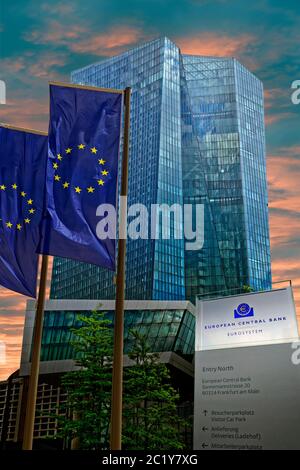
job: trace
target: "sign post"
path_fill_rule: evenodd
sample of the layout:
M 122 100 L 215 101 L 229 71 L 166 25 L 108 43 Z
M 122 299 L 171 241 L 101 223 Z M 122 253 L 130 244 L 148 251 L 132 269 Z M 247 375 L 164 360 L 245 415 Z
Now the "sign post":
M 195 370 L 194 437 L 194 450 L 225 450 L 300 449 L 300 403 L 298 398 L 300 391 L 300 346 L 292 290 L 289 288 L 206 301 L 197 303 Z

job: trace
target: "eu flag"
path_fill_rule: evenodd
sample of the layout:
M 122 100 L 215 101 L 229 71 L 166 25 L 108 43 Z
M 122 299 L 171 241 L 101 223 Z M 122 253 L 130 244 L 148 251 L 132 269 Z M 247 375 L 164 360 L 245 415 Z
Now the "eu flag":
M 4 127 L 0 126 L 0 284 L 9 289 L 32 297 L 36 296 L 38 257 L 36 251 L 39 240 L 39 226 L 43 210 L 44 191 L 46 171 L 48 137 L 38 133 Z
M 50 109 L 49 142 L 46 190 L 46 209 L 41 228 L 41 240 L 39 252 L 95 264 L 111 269 L 115 269 L 115 239 L 108 238 L 101 240 L 97 237 L 96 228 L 99 219 L 96 215 L 97 207 L 102 204 L 110 204 L 116 207 L 117 193 L 117 177 L 123 92 L 61 84 L 50 84 Z

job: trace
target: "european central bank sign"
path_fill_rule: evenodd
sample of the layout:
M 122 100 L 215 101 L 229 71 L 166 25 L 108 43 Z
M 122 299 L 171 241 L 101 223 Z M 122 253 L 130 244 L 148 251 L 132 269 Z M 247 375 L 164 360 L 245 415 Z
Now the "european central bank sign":
M 219 299 L 203 301 L 197 303 L 199 313 L 196 330 L 196 350 L 204 350 L 248 346 L 256 344 L 267 344 L 277 342 L 297 341 L 298 333 L 295 308 L 291 287 L 263 292 L 227 297 Z
M 300 348 L 292 289 L 289 288 L 229 297 L 197 303 L 195 367 L 194 422 L 194 450 L 300 450 L 300 363 L 293 360 L 296 347 Z

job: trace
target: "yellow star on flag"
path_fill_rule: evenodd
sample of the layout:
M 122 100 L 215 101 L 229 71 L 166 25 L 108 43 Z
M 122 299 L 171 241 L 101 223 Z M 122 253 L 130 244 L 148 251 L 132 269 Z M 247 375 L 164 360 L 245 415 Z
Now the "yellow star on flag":
M 58 169 L 58 165 L 55 161 L 55 163 L 53 163 L 53 167 L 54 169 Z
M 30 211 L 29 212 L 30 214 L 34 214 L 35 210 L 36 209 L 32 208 L 28 210 Z
M 82 190 L 78 185 L 76 188 L 75 186 L 75 192 L 80 194 Z
M 31 223 L 30 222 L 30 220 L 31 219 L 28 218 L 24 219 L 24 222 L 27 224 Z
M 98 161 L 100 165 L 104 165 L 105 164 L 105 160 L 103 159 L 99 159 Z
M 88 193 L 93 193 L 95 190 L 95 188 L 94 188 L 90 186 L 90 187 L 87 188 Z
M 64 183 L 63 184 L 63 188 L 66 189 L 69 187 L 70 183 L 66 182 Z
M 22 197 L 25 197 L 26 196 L 26 192 L 23 191 L 20 193 Z
M 61 177 L 59 175 L 55 175 L 54 179 L 57 181 L 60 181 Z
M 1 185 L 0 188 L 1 190 L 5 190 L 6 188 L 6 186 L 5 185 Z
M 30 199 L 26 202 L 30 205 L 34 204 L 33 203 L 33 200 L 31 199 Z
M 6 223 L 6 225 L 9 229 L 10 228 L 12 227 L 12 223 L 10 221 Z
M 102 185 L 100 186 L 104 185 L 104 181 L 101 179 L 98 180 L 98 185 Z
M 17 229 L 20 231 L 22 229 L 22 225 L 21 224 L 17 224 Z
M 94 146 L 92 149 L 91 147 L 91 152 L 94 154 L 98 153 L 97 152 L 97 150 Z
M 72 150 L 72 148 L 67 148 L 66 150 L 66 154 L 70 154 Z
M 78 147 L 78 149 L 84 149 L 85 147 L 85 145 L 83 144 L 79 144 Z
M 57 157 L 60 162 L 63 158 L 60 154 L 57 156 Z
M 12 189 L 17 189 L 17 185 L 15 182 L 12 186 Z
M 107 174 L 108 176 L 108 171 L 106 170 L 102 170 L 102 175 L 106 176 Z

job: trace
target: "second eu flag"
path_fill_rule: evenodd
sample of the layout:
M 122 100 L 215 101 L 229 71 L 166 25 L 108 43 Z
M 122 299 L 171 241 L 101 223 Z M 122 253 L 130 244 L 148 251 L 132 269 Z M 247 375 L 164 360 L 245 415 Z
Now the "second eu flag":
M 69 258 L 93 264 L 115 270 L 115 239 L 108 238 L 101 240 L 97 237 L 96 228 L 99 218 L 96 214 L 97 207 L 102 204 L 109 204 L 116 207 L 117 195 L 117 178 L 123 92 L 54 84 L 50 84 L 50 109 L 49 148 L 46 189 L 46 210 L 42 226 L 42 236 L 39 248 L 40 253 Z
M 44 189 L 48 139 L 46 135 L 18 129 L 10 129 L 0 125 L 0 284 L 9 289 L 32 297 L 36 296 L 38 257 L 36 251 L 39 241 L 39 225 L 43 211 Z

